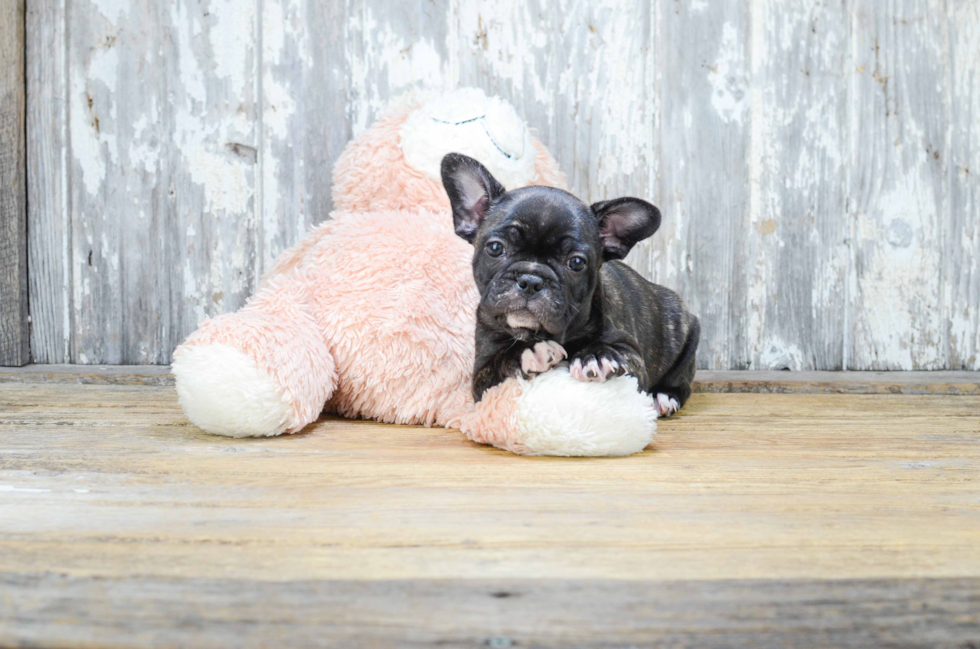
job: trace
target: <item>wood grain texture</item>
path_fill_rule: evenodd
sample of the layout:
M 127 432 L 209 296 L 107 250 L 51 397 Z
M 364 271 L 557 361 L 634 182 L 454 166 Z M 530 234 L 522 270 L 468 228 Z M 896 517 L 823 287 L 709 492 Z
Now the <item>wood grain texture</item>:
M 170 307 L 169 343 L 153 347 L 162 360 L 133 362 L 168 363 L 171 350 L 206 316 L 239 309 L 257 285 L 261 271 L 260 200 L 257 196 L 259 136 L 260 17 L 257 3 L 214 0 L 207 3 L 175 3 L 162 19 L 166 40 L 163 79 L 173 82 L 167 90 L 173 97 L 168 154 L 168 208 L 174 214 L 166 221 L 171 244 Z
M 626 194 L 650 197 L 651 165 L 656 165 L 653 137 L 656 98 L 649 83 L 652 73 L 652 4 L 639 2 L 568 2 L 529 3 L 463 3 L 459 6 L 460 84 L 481 86 L 489 93 L 500 94 L 519 107 L 522 103 L 530 124 L 547 143 L 564 171 L 570 190 L 589 203 Z M 634 89 L 609 102 L 610 97 L 625 86 Z
M 26 190 L 27 182 L 26 157 L 25 15 L 24 0 L 1 0 L 0 5 L 0 366 L 19 366 L 30 362 L 28 310 L 27 213 Z
M 693 392 L 740 393 L 819 394 L 869 394 L 946 395 L 980 395 L 980 371 L 943 371 L 933 372 L 913 371 L 891 372 L 858 371 L 854 372 L 822 371 L 789 372 L 781 371 L 722 371 L 700 370 L 692 383 Z M 0 370 L 0 383 L 46 383 L 173 386 L 174 382 L 169 366 L 63 365 L 30 365 Z
M 896 372 L 850 371 L 846 372 L 826 371 L 787 372 L 783 371 L 715 371 L 703 370 L 697 373 L 693 386 L 695 392 L 809 394 L 878 394 L 937 395 L 980 395 L 980 373 L 971 371 L 941 371 L 937 372 L 909 371 Z
M 511 100 L 558 158 L 574 192 L 589 202 L 628 193 L 650 199 L 664 210 L 663 229 L 627 259 L 647 277 L 678 290 L 703 321 L 700 367 L 719 369 L 978 369 L 980 301 L 976 121 L 980 91 L 977 5 L 963 0 L 854 0 L 787 7 L 765 0 L 750 3 L 541 0 L 391 2 L 387 0 L 271 0 L 141 3 L 88 0 L 36 0 L 30 9 L 29 91 L 31 212 L 30 257 L 36 358 L 46 362 L 167 363 L 174 346 L 206 316 L 237 309 L 276 256 L 329 214 L 331 165 L 348 139 L 367 128 L 388 102 L 405 92 L 474 85 Z
M 0 370 L 0 383 L 58 383 L 81 384 L 137 385 L 173 386 L 175 382 L 169 366 L 149 365 L 82 365 L 74 364 L 40 365 L 30 364 L 25 366 Z
M 673 581 L 649 583 L 608 580 L 461 580 L 253 582 L 239 579 L 100 578 L 33 573 L 0 575 L 1 643 L 34 647 L 125 644 L 130 647 L 169 645 L 204 647 L 318 646 L 323 647 L 528 647 L 571 649 L 600 646 L 615 649 L 670 646 L 680 649 L 782 647 L 807 649 L 881 646 L 962 649 L 974 646 L 980 637 L 975 603 L 980 584 L 978 579 Z
M 153 61 L 160 58 L 160 16 L 150 7 L 84 1 L 67 3 L 69 184 L 71 248 L 68 262 L 72 265 L 71 359 L 77 362 L 120 362 L 125 358 L 141 359 L 136 362 L 158 362 L 151 349 L 160 347 L 166 326 L 158 313 L 171 310 L 167 296 L 169 261 L 160 246 L 166 239 L 162 232 L 171 217 L 161 211 L 161 186 L 166 188 L 168 168 L 158 150 L 169 138 L 160 126 L 164 121 L 156 111 L 164 110 L 161 75 L 154 74 Z
M 72 234 L 72 361 L 83 363 L 167 363 L 173 347 L 207 315 L 240 307 L 257 282 L 254 193 L 256 153 L 255 12 L 247 6 L 216 0 L 210 3 L 132 4 L 81 2 L 69 5 L 69 55 L 70 171 Z
M 699 367 L 744 369 L 748 364 L 738 351 L 745 348 L 748 334 L 744 305 L 746 289 L 746 259 L 741 252 L 748 234 L 749 174 L 745 162 L 749 153 L 751 113 L 749 54 L 749 7 L 743 3 L 713 1 L 693 3 L 664 3 L 661 26 L 663 59 L 661 141 L 663 162 L 660 175 L 662 203 L 667 216 L 658 236 L 663 245 L 661 282 L 677 290 L 701 321 L 701 339 L 698 351 Z
M 948 368 L 980 370 L 980 265 L 977 261 L 980 257 L 980 35 L 980 3 L 959 0 L 949 3 L 951 123 L 949 159 L 947 171 L 949 184 L 945 277 L 948 322 L 944 323 L 948 328 L 949 351 Z
M 261 0 L 261 85 L 262 89 L 261 138 L 258 159 L 261 170 L 261 239 L 260 274 L 270 267 L 281 252 L 301 239 L 310 227 L 326 219 L 332 207 L 331 185 L 333 164 L 352 135 L 347 109 L 351 81 L 345 56 L 348 7 L 345 2 L 318 2 L 314 0 Z
M 171 387 L 5 384 L 0 392 L 4 523 L 0 529 L 0 571 L 49 571 L 80 575 L 218 578 L 230 576 L 263 580 L 348 579 L 521 578 L 619 579 L 900 578 L 980 576 L 980 515 L 974 503 L 978 491 L 980 396 L 698 394 L 677 419 L 661 421 L 655 443 L 644 454 L 617 460 L 523 458 L 467 442 L 457 431 L 324 419 L 299 436 L 240 441 L 203 434 L 184 419 Z
M 737 364 L 753 368 L 801 370 L 841 369 L 843 361 L 845 298 L 849 227 L 846 217 L 847 103 L 846 92 L 849 14 L 845 3 L 802 3 L 789 8 L 783 3 L 766 1 L 753 6 L 752 31 L 751 145 L 749 154 L 750 180 L 750 222 L 743 233 L 745 243 L 735 254 L 744 256 L 746 295 L 731 308 L 738 327 L 747 330 L 742 349 L 736 349 Z
M 937 74 L 949 59 L 948 23 L 942 1 L 911 0 L 885 3 L 855 0 L 852 11 L 854 71 L 851 84 L 852 130 L 853 137 L 849 174 L 849 209 L 852 220 L 853 270 L 850 280 L 850 333 L 846 367 L 868 369 L 939 369 L 946 366 L 946 337 L 944 329 L 943 256 L 947 200 L 949 82 L 945 74 Z
M 27 119 L 29 283 L 30 287 L 31 343 L 32 359 L 39 363 L 71 363 L 71 300 L 72 296 L 71 229 L 68 176 L 68 102 L 65 0 L 31 0 L 27 8 L 27 75 L 28 110 Z
M 371 125 L 392 99 L 412 90 L 440 90 L 455 87 L 451 79 L 449 66 L 450 0 L 417 0 L 410 2 L 395 0 L 347 0 L 346 45 L 346 60 L 350 77 L 350 86 L 347 110 L 353 135 L 361 133 Z
M 468 442 L 456 431 L 323 419 L 300 435 L 240 441 L 203 434 L 185 420 L 170 387 L 3 384 L 0 395 L 0 643 L 56 646 L 70 636 L 74 644 L 249 646 L 307 638 L 328 646 L 471 646 L 501 635 L 523 646 L 953 646 L 977 639 L 980 586 L 980 446 L 980 396 L 698 394 L 676 418 L 661 421 L 654 443 L 641 455 L 620 459 L 523 458 Z

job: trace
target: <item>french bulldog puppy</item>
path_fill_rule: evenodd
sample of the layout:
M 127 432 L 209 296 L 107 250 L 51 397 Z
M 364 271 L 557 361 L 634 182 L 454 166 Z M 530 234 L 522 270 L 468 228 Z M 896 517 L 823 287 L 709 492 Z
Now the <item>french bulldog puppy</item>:
M 525 376 L 546 371 L 568 358 L 572 377 L 582 381 L 602 381 L 625 373 L 637 377 L 640 389 L 655 395 L 661 417 L 675 413 L 690 396 L 700 331 L 699 319 L 689 313 L 676 293 L 646 280 L 621 261 L 636 243 L 654 234 L 662 219 L 657 207 L 639 199 L 626 197 L 587 205 L 571 194 L 553 187 L 531 186 L 507 192 L 480 162 L 455 152 L 444 156 L 441 165 L 443 183 L 451 202 L 456 234 L 474 245 L 473 273 L 481 298 L 477 313 L 475 366 L 472 387 L 474 399 L 479 402 L 486 390 L 512 376 Z

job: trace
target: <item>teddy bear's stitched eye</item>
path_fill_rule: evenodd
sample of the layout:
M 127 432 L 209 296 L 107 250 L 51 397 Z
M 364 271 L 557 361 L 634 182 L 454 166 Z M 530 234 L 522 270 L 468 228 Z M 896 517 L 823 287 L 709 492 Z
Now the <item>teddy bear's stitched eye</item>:
M 576 272 L 583 271 L 587 263 L 586 258 L 577 255 L 570 258 L 567 263 L 568 267 L 572 270 Z
M 490 241 L 486 246 L 486 251 L 489 256 L 494 257 L 498 257 L 503 254 L 504 248 L 502 244 L 498 241 Z

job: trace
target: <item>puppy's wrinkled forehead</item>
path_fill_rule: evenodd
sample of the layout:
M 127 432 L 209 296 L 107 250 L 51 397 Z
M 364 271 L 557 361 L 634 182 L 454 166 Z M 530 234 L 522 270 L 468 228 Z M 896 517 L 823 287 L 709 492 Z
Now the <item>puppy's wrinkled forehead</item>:
M 598 228 L 590 208 L 572 195 L 566 192 L 552 188 L 536 187 L 528 187 L 510 192 L 494 207 L 488 230 L 511 227 L 516 227 L 528 236 L 532 236 L 539 242 L 546 245 L 553 244 L 568 237 L 579 239 L 584 243 L 591 244 L 598 240 Z

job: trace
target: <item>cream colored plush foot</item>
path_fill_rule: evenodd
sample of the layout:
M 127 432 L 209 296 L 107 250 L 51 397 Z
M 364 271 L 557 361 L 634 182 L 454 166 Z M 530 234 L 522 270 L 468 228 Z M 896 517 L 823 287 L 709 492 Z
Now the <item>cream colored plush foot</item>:
M 191 346 L 183 349 L 172 365 L 172 372 L 175 377 L 179 402 L 187 416 L 196 426 L 210 433 L 234 437 L 255 437 L 280 435 L 289 426 L 289 407 L 274 379 L 260 371 L 252 358 L 236 348 L 221 344 Z
M 638 390 L 637 380 L 631 376 L 618 376 L 601 383 L 584 382 L 574 379 L 566 367 L 557 367 L 526 382 L 518 401 L 514 419 L 517 426 L 517 438 L 528 455 L 583 456 L 624 456 L 642 451 L 651 441 L 656 429 L 657 409 L 651 396 Z

